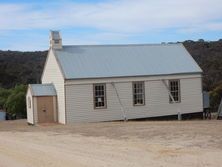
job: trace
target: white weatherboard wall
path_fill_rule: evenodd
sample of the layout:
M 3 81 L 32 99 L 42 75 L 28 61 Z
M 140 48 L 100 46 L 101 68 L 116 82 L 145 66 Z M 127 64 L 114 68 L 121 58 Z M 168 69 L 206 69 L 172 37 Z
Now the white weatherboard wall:
M 44 71 L 43 72 L 42 79 L 42 83 L 53 83 L 55 87 L 57 94 L 58 115 L 58 122 L 61 123 L 65 124 L 66 123 L 65 114 L 65 104 L 64 87 L 64 79 L 61 71 L 60 70 L 59 66 L 54 55 L 53 51 L 50 48 L 49 52 L 48 57 L 46 62 Z
M 33 96 L 32 96 L 30 88 L 29 87 L 26 95 L 26 99 L 27 115 L 27 122 L 31 124 L 34 124 L 38 122 L 37 107 L 37 97 Z M 31 108 L 28 107 L 28 97 L 30 97 L 31 103 Z
M 34 120 L 33 115 L 34 115 L 33 110 L 33 105 L 34 107 L 33 103 L 33 99 L 30 88 L 29 87 L 26 95 L 26 102 L 27 116 L 27 122 L 31 124 L 34 124 Z M 28 102 L 28 98 L 30 98 L 31 102 L 31 108 L 29 108 Z
M 37 104 L 37 97 L 33 97 L 33 105 L 34 119 L 34 123 L 38 123 L 38 117 Z
M 200 112 L 203 110 L 202 103 L 202 95 L 201 74 L 193 74 L 191 75 L 182 75 L 147 77 L 133 77 L 121 78 L 99 79 L 91 79 L 66 81 L 66 105 L 67 123 L 82 122 L 94 122 L 98 121 L 121 120 L 123 119 L 123 115 L 121 111 L 121 107 L 118 100 L 114 89 L 111 83 L 114 82 L 120 97 L 122 103 L 126 111 L 126 115 L 128 119 L 142 118 L 147 117 L 170 115 L 177 114 L 179 110 L 182 113 L 189 113 Z M 107 109 L 94 109 L 93 98 L 93 83 L 106 83 L 107 103 Z M 168 92 L 166 88 L 162 82 L 162 79 L 166 79 L 167 82 L 169 78 L 170 79 L 180 79 L 181 93 L 181 103 L 171 104 L 169 102 L 169 97 Z M 132 87 L 132 81 L 145 81 L 145 106 L 133 106 Z

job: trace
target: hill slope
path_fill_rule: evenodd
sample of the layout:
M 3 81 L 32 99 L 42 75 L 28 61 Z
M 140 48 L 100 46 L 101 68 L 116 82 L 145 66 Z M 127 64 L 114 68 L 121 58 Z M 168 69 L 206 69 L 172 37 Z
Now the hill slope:
M 38 83 L 40 80 L 41 74 L 43 69 L 44 63 L 46 59 L 47 51 L 29 52 L 8 51 L 0 51 L 0 87 L 9 88 L 13 87 L 17 84 L 19 84 Z

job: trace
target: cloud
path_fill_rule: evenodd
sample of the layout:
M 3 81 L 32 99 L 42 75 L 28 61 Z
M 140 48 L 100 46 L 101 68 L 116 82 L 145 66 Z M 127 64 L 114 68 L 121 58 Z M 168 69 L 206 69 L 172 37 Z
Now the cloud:
M 158 0 L 153 1 L 143 0 L 114 0 L 110 1 L 91 3 L 74 3 L 70 1 L 60 1 L 56 3 L 39 4 L 35 3 L 31 4 L 0 4 L 0 30 L 37 29 L 61 29 L 69 27 L 69 28 L 84 27 L 94 28 L 105 32 L 114 33 L 143 33 L 153 31 L 162 31 L 171 28 L 176 28 L 179 32 L 183 32 L 186 29 L 192 32 L 192 30 L 207 31 L 222 30 L 221 24 L 222 24 L 222 0 L 188 0 L 184 1 L 172 0 L 164 0 L 166 1 Z
M 127 39 L 131 37 L 133 37 L 133 35 L 129 34 L 116 33 L 104 32 L 95 32 L 93 33 L 86 33 L 82 34 L 74 33 L 71 34 L 67 33 L 63 33 L 62 35 L 65 40 L 64 42 L 67 44 L 77 45 L 81 45 L 88 44 L 86 45 L 93 44 L 114 44 L 113 41 L 115 41 L 115 44 L 120 43 L 122 43 L 123 38 L 125 43 L 130 43 L 130 41 L 127 42 Z
M 53 29 L 61 30 L 64 40 L 64 44 L 94 44 L 117 43 L 140 43 L 170 41 L 175 41 L 188 39 L 195 39 L 204 38 L 203 33 L 208 39 L 211 32 L 219 32 L 212 38 L 216 39 L 220 38 L 218 34 L 222 31 L 222 0 L 153 0 L 113 0 L 81 2 L 82 1 L 62 0 L 55 1 L 31 1 L 28 3 L 4 3 L 0 2 L 0 39 L 1 37 L 0 45 L 1 49 L 31 50 L 48 49 L 48 30 Z
M 213 31 L 222 31 L 222 22 L 210 22 L 206 24 L 201 24 L 193 26 L 190 26 L 189 28 L 189 26 L 178 30 L 178 32 L 189 34 L 187 33 L 201 33 L 209 31 L 215 32 Z

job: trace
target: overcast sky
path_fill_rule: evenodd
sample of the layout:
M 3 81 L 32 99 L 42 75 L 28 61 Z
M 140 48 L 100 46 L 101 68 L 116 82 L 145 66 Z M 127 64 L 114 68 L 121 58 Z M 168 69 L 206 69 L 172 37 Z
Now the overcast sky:
M 0 50 L 46 50 L 49 46 L 49 30 L 60 30 L 62 34 L 63 44 L 71 44 L 75 45 L 88 44 L 114 44 L 137 43 L 150 43 L 173 42 L 188 40 L 196 40 L 200 39 L 211 40 L 217 40 L 222 38 L 222 0 L 35 0 L 0 0 Z

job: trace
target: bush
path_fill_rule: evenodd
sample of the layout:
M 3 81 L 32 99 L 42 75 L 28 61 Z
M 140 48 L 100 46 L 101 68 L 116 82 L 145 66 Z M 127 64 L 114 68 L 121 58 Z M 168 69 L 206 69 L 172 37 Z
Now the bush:
M 212 110 L 212 111 L 216 112 L 217 111 L 222 98 L 222 83 L 220 84 L 214 89 L 210 92 L 210 103 Z
M 22 118 L 26 118 L 26 94 L 27 86 L 23 85 L 18 85 L 14 87 L 16 88 L 9 89 L 5 89 L 1 88 L 0 91 L 0 108 L 3 108 L 10 117 Z

